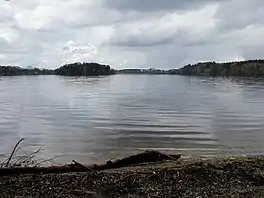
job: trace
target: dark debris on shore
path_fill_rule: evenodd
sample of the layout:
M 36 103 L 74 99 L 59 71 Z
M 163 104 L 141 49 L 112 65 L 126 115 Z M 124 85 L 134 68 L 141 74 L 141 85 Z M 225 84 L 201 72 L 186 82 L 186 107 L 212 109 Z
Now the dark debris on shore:
M 4 176 L 0 177 L 0 187 L 1 197 L 103 197 L 157 197 L 220 197 L 264 197 L 264 157 L 256 157 L 213 158 L 215 159 L 190 159 L 170 160 L 139 165 L 107 170 L 77 173 L 51 174 L 25 174 Z

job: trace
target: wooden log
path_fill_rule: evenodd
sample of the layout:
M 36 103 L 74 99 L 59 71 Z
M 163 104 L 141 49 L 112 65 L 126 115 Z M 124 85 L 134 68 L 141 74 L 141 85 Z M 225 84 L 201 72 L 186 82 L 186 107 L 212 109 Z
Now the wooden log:
M 87 172 L 103 170 L 115 168 L 120 168 L 144 163 L 157 162 L 167 160 L 178 160 L 181 156 L 180 154 L 176 155 L 169 155 L 156 151 L 145 151 L 145 152 L 134 155 L 121 159 L 117 160 L 113 162 L 109 161 L 104 164 L 99 165 L 97 164 L 86 166 L 75 161 L 72 161 L 75 163 L 62 166 L 39 167 L 21 167 L 13 168 L 15 167 L 5 168 L 0 168 L 0 176 L 12 175 L 17 174 L 43 174 L 58 173 L 81 172 Z
M 88 171 L 91 171 L 91 168 L 88 167 L 74 160 L 73 161 L 72 159 L 73 163 L 75 163 L 75 165 L 76 165 L 83 168 Z
M 176 155 L 168 155 L 157 151 L 151 150 L 149 151 L 145 151 L 145 152 L 134 155 L 121 159 L 117 160 L 113 162 L 109 161 L 105 164 L 98 167 L 101 170 L 114 168 L 118 168 L 134 165 L 145 163 L 156 162 L 167 160 L 178 160 L 181 156 L 180 154 Z

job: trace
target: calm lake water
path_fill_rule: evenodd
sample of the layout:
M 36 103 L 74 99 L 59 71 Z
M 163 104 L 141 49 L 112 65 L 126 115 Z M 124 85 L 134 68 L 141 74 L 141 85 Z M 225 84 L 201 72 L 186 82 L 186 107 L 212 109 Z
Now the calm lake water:
M 0 153 L 9 153 L 17 141 L 23 137 L 27 138 L 24 144 L 24 150 L 33 151 L 43 144 L 44 148 L 39 157 L 48 158 L 53 156 L 64 155 L 56 160 L 61 163 L 69 162 L 73 159 L 86 163 L 100 162 L 112 158 L 120 157 L 146 149 L 156 149 L 183 154 L 187 156 L 200 155 L 230 154 L 234 155 L 247 154 L 264 154 L 264 79 L 222 78 L 211 78 L 157 75 L 116 75 L 112 76 L 82 78 L 53 76 L 34 76 L 0 77 Z

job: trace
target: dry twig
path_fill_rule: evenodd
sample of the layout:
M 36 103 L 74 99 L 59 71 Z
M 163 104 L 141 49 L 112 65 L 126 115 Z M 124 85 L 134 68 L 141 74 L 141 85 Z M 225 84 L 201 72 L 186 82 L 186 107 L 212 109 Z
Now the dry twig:
M 56 158 L 58 158 L 63 156 L 65 155 L 57 155 L 59 156 L 55 156 L 51 158 L 45 159 L 35 164 L 34 167 L 36 167 L 44 163 L 49 162 L 50 162 Z
M 25 138 L 21 138 L 16 144 L 15 147 L 14 147 L 12 152 L 8 159 L 6 164 L 5 167 L 8 167 L 11 160 L 18 146 Z

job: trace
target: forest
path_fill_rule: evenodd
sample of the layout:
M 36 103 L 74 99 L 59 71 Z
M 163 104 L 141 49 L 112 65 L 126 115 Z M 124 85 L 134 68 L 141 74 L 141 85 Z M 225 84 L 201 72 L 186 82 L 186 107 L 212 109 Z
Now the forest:
M 248 60 L 246 61 L 227 62 L 225 63 L 207 62 L 199 63 L 192 65 L 187 65 L 177 70 L 177 74 L 182 75 L 186 75 L 195 76 L 193 75 L 202 76 L 227 76 L 248 77 L 263 77 L 264 75 L 264 60 Z

